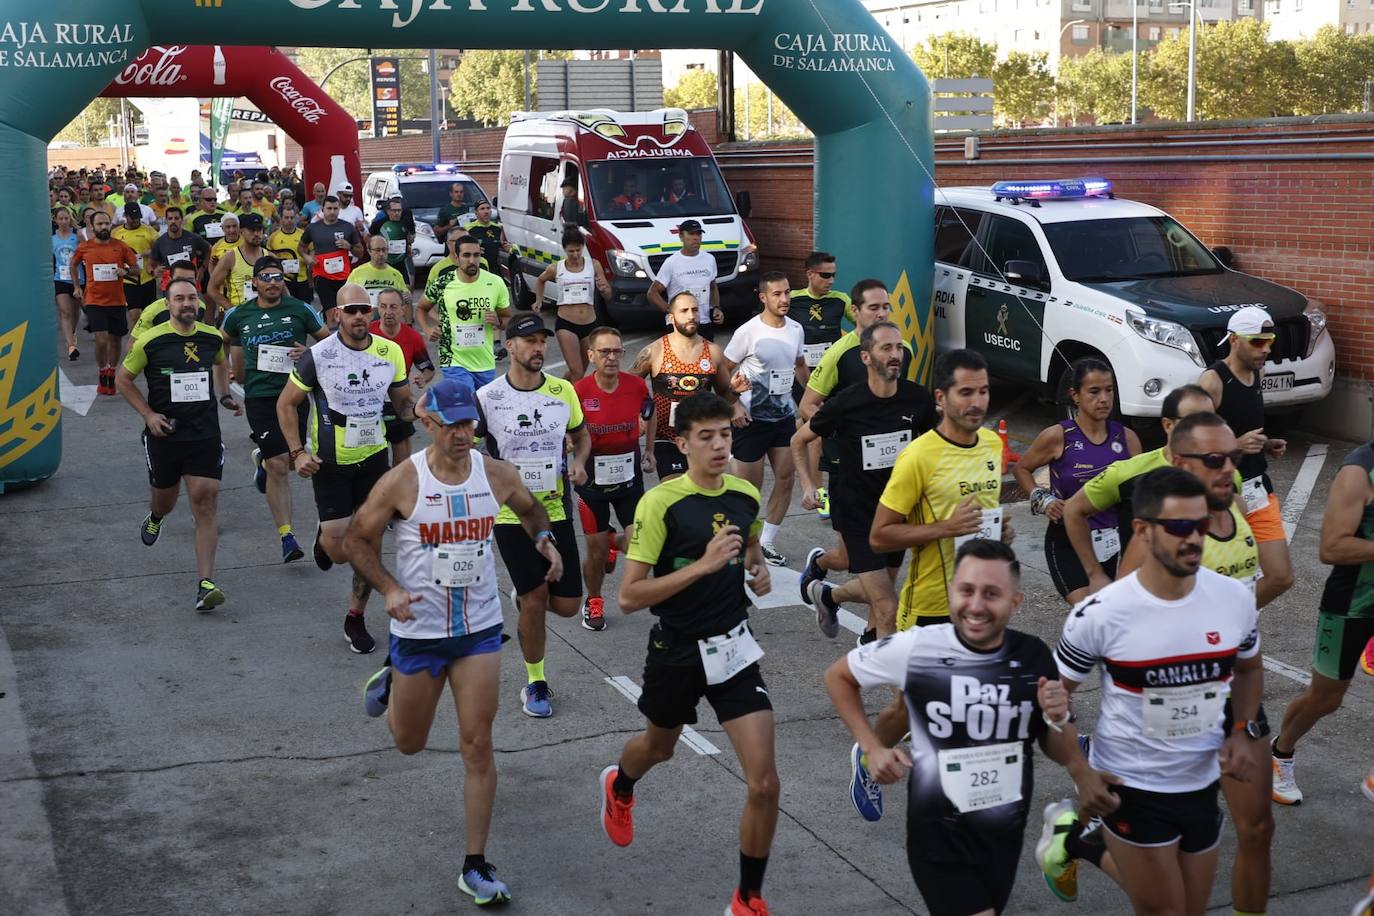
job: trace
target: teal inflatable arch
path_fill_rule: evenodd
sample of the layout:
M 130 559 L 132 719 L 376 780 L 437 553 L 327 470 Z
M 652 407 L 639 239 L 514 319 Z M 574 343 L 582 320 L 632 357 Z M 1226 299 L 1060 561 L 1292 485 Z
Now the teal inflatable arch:
M 46 200 L 46 143 L 118 74 L 152 44 L 251 45 L 282 43 L 348 47 L 585 48 L 713 48 L 733 50 L 817 136 L 813 203 L 816 245 L 837 255 L 846 278 L 877 276 L 891 284 L 895 318 L 912 341 L 923 378 L 933 359 L 931 324 L 933 161 L 929 88 L 922 74 L 857 0 L 100 0 L 0 0 L 0 183 L 13 203 L 6 226 L 14 284 L 0 303 L 0 491 L 45 479 L 56 471 L 61 455 L 56 328 Z

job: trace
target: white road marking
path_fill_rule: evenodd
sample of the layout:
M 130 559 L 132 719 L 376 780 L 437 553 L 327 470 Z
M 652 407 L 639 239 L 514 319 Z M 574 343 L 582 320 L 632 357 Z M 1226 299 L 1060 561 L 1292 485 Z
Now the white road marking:
M 1266 654 L 1263 658 L 1264 668 L 1297 682 L 1305 687 L 1311 683 L 1311 677 L 1310 672 L 1291 666 Z
M 851 632 L 857 635 L 862 635 L 866 629 L 866 620 L 842 608 L 837 615 L 840 625 Z
M 680 736 L 680 740 L 700 755 L 716 755 L 720 753 L 719 749 L 689 726 L 685 726 Z M 626 676 L 611 676 L 603 679 L 632 703 L 636 703 L 642 691 L 639 685 Z
M 74 384 L 63 370 L 59 367 L 59 394 L 62 405 L 65 410 L 71 410 L 82 416 L 86 416 L 98 396 L 98 386 L 78 385 Z
M 763 596 L 757 596 L 746 588 L 752 604 L 758 609 L 787 607 L 802 604 L 798 590 L 800 573 L 787 567 L 768 566 L 771 587 L 769 593 Z
M 1291 544 L 1298 522 L 1300 521 L 1327 456 L 1328 446 L 1324 444 L 1313 444 L 1310 448 L 1281 508 L 1281 514 L 1287 539 Z

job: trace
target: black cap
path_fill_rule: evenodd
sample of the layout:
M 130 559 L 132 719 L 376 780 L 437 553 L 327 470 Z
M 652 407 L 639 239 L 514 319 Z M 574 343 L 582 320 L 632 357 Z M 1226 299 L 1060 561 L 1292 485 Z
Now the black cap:
M 281 260 L 277 257 L 273 255 L 263 255 L 253 264 L 253 272 L 255 275 L 261 272 L 264 268 L 271 267 L 275 267 L 280 270 L 284 270 Z
M 702 233 L 703 229 L 701 223 L 694 219 L 687 219 L 678 225 L 679 232 L 691 232 Z
M 252 212 L 240 216 L 239 221 L 241 229 L 260 229 L 264 228 L 264 224 L 263 217 L 258 212 Z
M 124 204 L 123 211 L 126 217 L 142 217 L 142 211 L 139 203 L 135 201 L 129 201 Z
M 511 340 L 518 337 L 525 337 L 537 334 L 549 334 L 548 330 L 539 316 L 532 313 L 522 313 L 515 315 L 505 330 L 505 340 Z

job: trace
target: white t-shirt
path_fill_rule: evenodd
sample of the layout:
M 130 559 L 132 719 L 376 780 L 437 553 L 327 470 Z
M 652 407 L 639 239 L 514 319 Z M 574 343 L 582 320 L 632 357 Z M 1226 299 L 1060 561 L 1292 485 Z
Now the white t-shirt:
M 710 287 L 717 277 L 717 266 L 715 258 L 711 254 L 700 251 L 694 256 L 689 257 L 679 251 L 670 256 L 657 271 L 656 280 L 666 288 L 666 298 L 670 304 L 673 297 L 682 292 L 691 292 L 697 297 L 699 306 L 699 321 L 703 324 L 709 324 L 711 320 Z
M 1220 778 L 1218 752 L 1225 737 L 1222 730 L 1223 712 L 1236 659 L 1255 658 L 1260 649 L 1255 596 L 1243 583 L 1203 568 L 1198 571 L 1192 591 L 1183 599 L 1168 602 L 1146 591 L 1135 572 L 1080 602 L 1067 617 L 1055 656 L 1062 677 L 1082 682 L 1096 665 L 1102 665 L 1102 700 L 1090 750 L 1092 767 L 1115 774 L 1130 787 L 1164 793 L 1199 791 Z
M 797 362 L 803 359 L 804 331 L 800 324 L 790 318 L 784 318 L 782 328 L 765 324 L 761 315 L 756 315 L 738 328 L 724 350 L 725 357 L 738 366 L 750 383 L 747 406 L 752 420 L 777 421 L 795 416 L 792 388 Z
M 357 228 L 357 223 L 362 222 L 365 230 L 367 224 L 363 212 L 356 204 L 351 204 L 347 207 L 340 210 L 338 219 Z M 315 213 L 310 222 L 315 222 L 322 221 L 322 210 Z

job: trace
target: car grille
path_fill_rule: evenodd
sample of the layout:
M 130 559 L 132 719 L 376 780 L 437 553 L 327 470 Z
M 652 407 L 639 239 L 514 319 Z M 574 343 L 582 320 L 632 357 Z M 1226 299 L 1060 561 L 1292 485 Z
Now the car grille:
M 1267 361 L 1273 363 L 1303 359 L 1307 352 L 1311 324 L 1305 316 L 1278 320 L 1275 325 L 1276 339 Z M 1204 359 L 1208 364 L 1225 357 L 1229 351 L 1229 346 L 1225 342 L 1227 332 L 1225 328 L 1193 328 L 1193 335 L 1200 345 Z
M 735 271 L 738 259 L 738 252 L 734 250 L 710 251 L 716 262 L 717 266 L 717 277 L 726 277 Z M 669 254 L 651 255 L 648 260 L 652 272 L 656 276 L 663 263 L 672 255 Z

